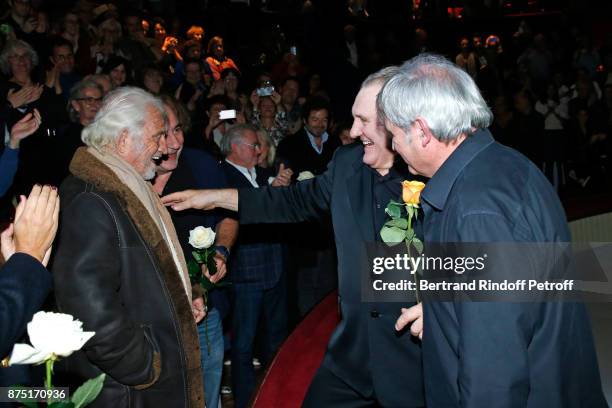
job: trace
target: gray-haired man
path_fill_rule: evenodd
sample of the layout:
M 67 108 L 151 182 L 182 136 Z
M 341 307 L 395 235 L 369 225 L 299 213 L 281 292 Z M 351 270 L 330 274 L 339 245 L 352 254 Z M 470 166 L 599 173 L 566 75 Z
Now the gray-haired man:
M 104 407 L 153 406 L 204 407 L 200 364 L 199 345 L 191 302 L 192 294 L 184 256 L 170 217 L 148 181 L 155 176 L 155 160 L 166 154 L 166 113 L 160 100 L 137 88 L 120 88 L 108 94 L 94 121 L 83 129 L 83 141 L 88 146 L 78 149 L 70 165 L 71 174 L 60 188 L 62 204 L 59 243 L 52 268 L 58 309 L 82 321 L 85 330 L 97 332 L 81 351 L 71 356 L 67 364 L 70 374 L 85 379 L 103 372 L 107 374 L 103 390 L 91 406 Z

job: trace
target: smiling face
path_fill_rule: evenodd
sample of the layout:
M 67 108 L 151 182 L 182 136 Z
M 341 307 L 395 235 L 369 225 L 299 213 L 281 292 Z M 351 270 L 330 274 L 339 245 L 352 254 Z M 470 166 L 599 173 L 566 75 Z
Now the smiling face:
M 358 139 L 364 146 L 364 150 L 363 163 L 378 171 L 382 175 L 386 174 L 393 164 L 394 154 L 390 147 L 390 142 L 384 126 L 378 119 L 376 107 L 376 98 L 379 92 L 382 87 L 382 83 L 374 83 L 363 88 L 359 91 L 352 108 L 352 113 L 354 121 L 350 131 L 351 138 Z
M 85 126 L 89 125 L 94 119 L 101 105 L 102 97 L 103 96 L 101 92 L 98 88 L 85 88 L 81 93 L 81 97 L 71 101 L 72 106 L 76 112 L 78 112 L 79 123 Z
M 166 105 L 165 104 L 165 109 L 168 119 L 168 129 L 166 137 L 167 154 L 163 157 L 162 161 L 158 164 L 156 169 L 157 173 L 166 173 L 175 170 L 178 164 L 178 160 L 183 148 L 184 142 L 184 135 L 182 125 L 179 121 L 173 109 Z
M 20 47 L 16 47 L 12 53 L 8 57 L 11 72 L 13 76 L 22 75 L 29 75 L 33 67 L 32 59 L 29 52 L 26 48 Z
M 156 109 L 149 107 L 147 110 L 147 115 L 140 139 L 125 132 L 122 136 L 122 146 L 118 154 L 137 171 L 146 180 L 150 180 L 155 177 L 156 161 L 168 152 L 166 144 L 166 131 L 165 122 L 161 113 Z
M 327 109 L 322 109 L 318 110 L 312 110 L 309 114 L 307 120 L 305 120 L 304 124 L 308 131 L 315 137 L 320 137 L 327 131 L 328 123 L 328 117 L 329 115 Z

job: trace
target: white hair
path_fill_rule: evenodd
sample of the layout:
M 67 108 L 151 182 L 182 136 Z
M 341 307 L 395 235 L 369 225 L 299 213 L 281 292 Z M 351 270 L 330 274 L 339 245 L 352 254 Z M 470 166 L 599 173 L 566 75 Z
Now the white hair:
M 245 133 L 248 131 L 257 132 L 257 128 L 250 124 L 237 124 L 230 127 L 226 132 L 221 140 L 220 144 L 220 148 L 221 152 L 225 157 L 232 153 L 232 144 L 236 144 L 241 142 L 244 138 Z
M 465 72 L 441 56 L 430 54 L 421 54 L 404 63 L 400 68 L 398 73 L 386 82 L 377 98 L 378 113 L 381 120 L 399 127 L 407 133 L 417 117 L 423 118 L 434 136 L 439 140 L 445 142 L 454 140 L 462 134 L 472 134 L 475 129 L 483 129 L 489 127 L 493 116 L 472 78 Z
M 39 62 L 39 58 L 37 53 L 31 45 L 23 40 L 16 39 L 14 40 L 9 40 L 4 47 L 0 55 L 0 70 L 6 75 L 12 75 L 9 59 L 13 53 L 20 49 L 25 50 L 32 64 L 32 67 L 36 67 Z
M 82 139 L 85 144 L 99 150 L 108 145 L 114 145 L 123 131 L 127 131 L 131 138 L 142 145 L 142 134 L 145 123 L 148 118 L 148 110 L 152 108 L 161 114 L 167 127 L 167 117 L 162 100 L 139 88 L 133 87 L 121 87 L 108 93 L 104 99 L 102 105 L 93 122 L 84 128 L 82 132 Z

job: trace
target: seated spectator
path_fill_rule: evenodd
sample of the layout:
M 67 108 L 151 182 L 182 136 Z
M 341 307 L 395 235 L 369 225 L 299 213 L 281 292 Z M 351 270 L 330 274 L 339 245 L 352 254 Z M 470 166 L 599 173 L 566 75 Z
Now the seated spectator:
M 74 11 L 68 11 L 63 17 L 61 28 L 60 36 L 71 43 L 74 56 L 76 69 L 79 74 L 83 75 L 91 73 L 95 71 L 95 67 L 92 61 L 91 50 L 90 48 L 92 40 L 86 32 L 81 30 L 78 14 Z
M 188 40 L 191 40 L 201 44 L 203 40 L 204 36 L 204 30 L 201 26 L 195 25 L 193 25 L 187 30 L 186 35 Z
M 141 87 L 154 95 L 159 96 L 162 92 L 164 85 L 164 77 L 160 68 L 156 65 L 150 65 L 145 67 L 142 72 Z
M 1 255 L 5 262 L 0 271 L 0 360 L 8 355 L 14 344 L 23 336 L 27 324 L 42 305 L 51 288 L 51 276 L 46 268 L 51 252 L 51 247 L 57 231 L 60 205 L 56 189 L 49 186 L 42 187 L 37 185 L 32 190 L 27 199 L 22 195 L 16 209 L 14 222 L 0 235 Z
M 265 130 L 270 136 L 275 146 L 278 146 L 281 141 L 288 135 L 289 127 L 289 123 L 287 122 L 284 109 L 281 103 L 281 96 L 275 91 L 269 96 L 258 96 L 256 89 L 251 94 L 250 100 L 253 106 L 253 111 L 251 123 Z
M 286 114 L 286 118 L 289 124 L 289 133 L 292 134 L 297 132 L 302 127 L 301 114 L 301 107 L 305 100 L 304 98 L 300 98 L 300 87 L 298 77 L 287 77 L 281 84 L 278 92 L 280 93 L 282 105 Z
M 175 97 L 185 105 L 192 115 L 195 112 L 201 112 L 204 104 L 205 95 L 208 93 L 208 89 L 202 78 L 203 69 L 202 68 L 202 64 L 199 60 L 187 59 L 184 62 L 184 75 L 185 79 L 183 83 L 180 84 L 175 93 Z
M 91 47 L 91 57 L 95 60 L 96 68 L 95 73 L 99 73 L 102 72 L 107 63 L 113 56 L 117 55 L 117 51 L 116 46 L 122 34 L 121 24 L 115 18 L 109 18 L 100 23 L 97 28 L 97 43 Z
M 131 82 L 131 68 L 128 62 L 125 58 L 117 56 L 112 56 L 106 63 L 101 73 L 109 75 L 111 81 L 112 89 L 127 85 Z
M 460 52 L 455 58 L 455 63 L 462 69 L 468 73 L 471 77 L 475 79 L 477 75 L 477 58 L 475 53 L 471 50 L 468 38 L 465 37 L 460 39 Z
M 53 43 L 52 48 L 52 53 L 50 60 L 53 65 L 52 71 L 53 71 L 54 78 L 53 78 L 56 91 L 60 91 L 63 98 L 67 102 L 69 97 L 71 88 L 80 80 L 80 75 L 76 72 L 75 65 L 75 57 L 73 52 L 72 43 L 59 36 Z M 49 82 L 46 86 L 50 87 Z
M 230 68 L 240 71 L 238 67 L 232 59 L 225 56 L 224 43 L 222 38 L 218 36 L 214 36 L 208 43 L 206 63 L 215 81 L 221 79 L 221 72 L 223 69 Z
M 244 114 L 244 109 L 247 104 L 247 98 L 245 94 L 240 91 L 240 73 L 236 70 L 232 68 L 226 68 L 221 73 L 221 80 L 224 85 L 224 93 L 229 102 L 229 106 L 233 109 Z
M 68 106 L 68 110 L 71 123 L 60 130 L 59 136 L 54 143 L 53 155 L 55 162 L 53 170 L 57 177 L 53 181 L 53 185 L 60 185 L 63 180 L 69 175 L 69 166 L 74 154 L 79 147 L 84 146 L 81 137 L 82 130 L 93 121 L 100 108 L 103 97 L 103 89 L 94 81 L 90 79 L 85 79 L 74 86 L 71 91 Z

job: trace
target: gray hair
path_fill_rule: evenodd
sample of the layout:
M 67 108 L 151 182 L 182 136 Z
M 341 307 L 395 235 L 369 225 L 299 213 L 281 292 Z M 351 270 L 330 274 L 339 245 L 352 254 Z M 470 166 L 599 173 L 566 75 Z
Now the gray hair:
M 378 113 L 381 120 L 399 127 L 407 133 L 417 117 L 424 118 L 433 135 L 440 141 L 447 142 L 454 140 L 462 134 L 471 134 L 474 130 L 487 128 L 492 120 L 492 114 L 472 78 L 464 71 L 441 56 L 430 54 L 421 54 L 404 63 L 397 74 L 387 81 L 377 98 Z
M 232 151 L 231 145 L 239 142 L 243 140 L 244 134 L 247 131 L 252 131 L 255 133 L 257 132 L 257 128 L 252 125 L 248 124 L 236 124 L 229 128 L 224 135 L 220 143 L 220 148 L 221 152 L 224 156 L 228 156 Z
M 116 142 L 122 132 L 127 130 L 130 136 L 141 143 L 142 139 L 143 129 L 148 118 L 148 109 L 153 108 L 161 114 L 167 127 L 167 117 L 163 104 L 160 99 L 139 88 L 133 87 L 120 87 L 108 93 L 104 99 L 102 105 L 93 122 L 84 128 L 82 132 L 82 141 L 87 145 L 99 150 Z
M 25 49 L 32 63 L 32 67 L 38 66 L 39 60 L 38 55 L 30 44 L 22 40 L 17 39 L 8 41 L 4 47 L 0 56 L 0 70 L 6 75 L 12 75 L 9 58 L 17 49 Z
M 104 95 L 104 91 L 100 85 L 95 81 L 91 79 L 83 79 L 77 83 L 71 88 L 67 106 L 68 111 L 70 118 L 71 122 L 78 122 L 79 118 L 78 112 L 74 109 L 71 102 L 77 100 L 83 97 L 83 91 L 86 89 L 96 89 L 100 91 L 100 95 Z
M 367 77 L 365 79 L 362 83 L 360 89 L 366 88 L 371 85 L 378 84 L 384 85 L 387 81 L 399 72 L 399 66 L 389 66 L 383 68 L 378 71 L 371 74 Z

